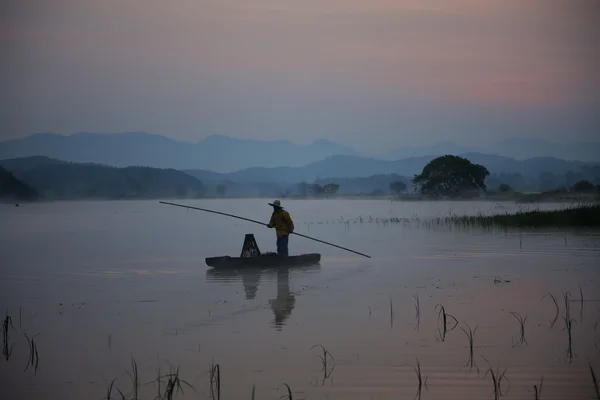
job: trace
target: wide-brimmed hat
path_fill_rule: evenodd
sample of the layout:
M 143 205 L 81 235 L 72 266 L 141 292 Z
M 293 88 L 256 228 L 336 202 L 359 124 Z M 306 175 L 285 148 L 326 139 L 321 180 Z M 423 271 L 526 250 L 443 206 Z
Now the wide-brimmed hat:
M 284 208 L 281 206 L 281 202 L 278 200 L 276 200 L 272 203 L 267 203 L 270 205 L 275 207 Z

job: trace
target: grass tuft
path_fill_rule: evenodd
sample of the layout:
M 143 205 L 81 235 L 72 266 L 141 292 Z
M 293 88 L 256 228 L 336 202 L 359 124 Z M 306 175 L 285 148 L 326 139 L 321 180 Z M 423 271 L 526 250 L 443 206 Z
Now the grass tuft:
M 474 363 L 474 335 L 476 331 L 478 326 L 476 326 L 474 330 L 470 328 L 468 324 L 465 322 L 466 327 L 467 325 L 468 331 L 462 327 L 459 327 L 465 334 L 467 336 L 469 343 L 469 359 L 467 363 L 470 367 L 471 368 L 473 367 Z
M 527 342 L 525 338 L 525 323 L 527 319 L 526 315 L 524 319 L 522 316 L 515 312 L 510 312 L 511 316 L 512 315 L 516 318 L 520 325 L 520 339 L 515 343 L 513 343 L 513 347 L 518 346 L 527 345 Z
M 485 361 L 488 365 L 488 369 L 484 376 L 484 380 L 488 373 L 489 373 L 492 379 L 494 394 L 494 399 L 499 400 L 500 396 L 503 396 L 509 392 L 503 393 L 502 388 L 502 383 L 505 379 L 507 381 L 510 388 L 510 383 L 506 377 L 506 373 L 507 369 L 505 368 L 501 373 L 498 366 L 495 372 L 491 365 L 485 357 L 481 356 Z

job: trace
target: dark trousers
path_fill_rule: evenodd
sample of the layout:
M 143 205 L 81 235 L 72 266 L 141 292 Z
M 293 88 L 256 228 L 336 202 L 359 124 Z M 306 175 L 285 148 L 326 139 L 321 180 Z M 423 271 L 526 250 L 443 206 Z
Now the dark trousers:
M 279 256 L 287 257 L 288 255 L 288 239 L 289 239 L 288 235 L 286 235 L 277 238 L 277 252 Z

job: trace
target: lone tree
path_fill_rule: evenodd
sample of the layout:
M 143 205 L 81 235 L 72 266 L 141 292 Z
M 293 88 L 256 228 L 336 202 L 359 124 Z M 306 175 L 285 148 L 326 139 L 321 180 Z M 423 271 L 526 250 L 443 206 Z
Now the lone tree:
M 391 182 L 389 186 L 391 191 L 397 194 L 399 194 L 407 190 L 407 187 L 405 183 L 401 181 L 393 181 L 395 182 Z
M 595 190 L 595 188 L 594 184 L 586 180 L 581 180 L 577 182 L 571 187 L 571 192 L 578 192 L 580 193 L 591 192 Z
M 423 195 L 444 196 L 454 197 L 466 193 L 481 190 L 486 190 L 485 180 L 489 173 L 486 167 L 478 164 L 471 163 L 468 159 L 452 155 L 446 155 L 437 158 L 429 162 L 423 169 L 421 174 L 415 175 L 411 182 Z

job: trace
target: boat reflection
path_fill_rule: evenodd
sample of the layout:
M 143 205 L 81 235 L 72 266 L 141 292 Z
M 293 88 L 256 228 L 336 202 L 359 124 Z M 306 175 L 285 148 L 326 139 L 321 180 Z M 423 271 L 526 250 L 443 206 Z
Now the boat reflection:
M 246 267 L 238 269 L 217 269 L 211 268 L 207 270 L 206 274 L 209 281 L 222 282 L 231 282 L 241 278 L 243 284 L 246 300 L 254 300 L 262 277 L 276 276 L 277 288 L 276 297 L 268 300 L 270 307 L 274 315 L 274 319 L 273 323 L 276 330 L 281 331 L 286 322 L 289 318 L 295 306 L 296 300 L 294 293 L 290 289 L 290 273 L 292 270 L 299 271 L 313 271 L 320 270 L 320 265 L 309 266 L 290 268 L 275 268 L 271 269 Z

